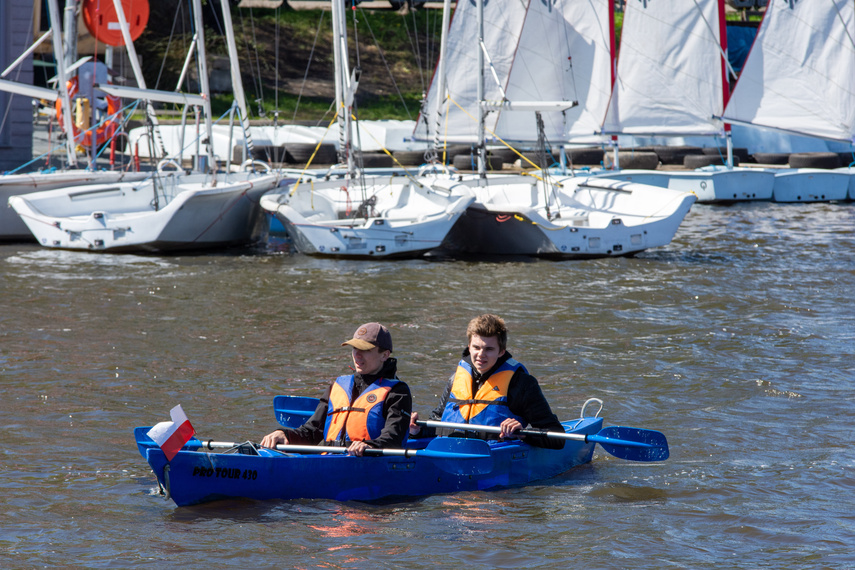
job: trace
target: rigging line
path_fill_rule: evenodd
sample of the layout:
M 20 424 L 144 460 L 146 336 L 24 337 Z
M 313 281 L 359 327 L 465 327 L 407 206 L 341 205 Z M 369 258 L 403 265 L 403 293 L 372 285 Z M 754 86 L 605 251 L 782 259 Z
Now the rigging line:
M 716 44 L 721 57 L 730 75 L 736 78 L 737 74 L 729 61 L 728 54 L 722 49 L 720 37 L 719 40 Z M 699 14 L 712 38 L 715 39 L 717 35 L 710 23 L 704 14 L 701 8 L 698 4 L 697 0 L 693 0 L 695 6 L 698 10 Z
M 365 22 L 373 41 L 376 47 L 394 87 L 403 106 L 409 120 L 412 120 L 412 117 L 407 106 L 402 94 L 392 73 L 384 54 L 384 50 L 380 46 L 367 18 L 366 17 Z M 424 83 L 422 80 L 423 86 L 424 88 Z M 405 22 L 406 18 L 404 18 Z
M 211 12 L 215 21 L 218 33 L 221 37 L 225 35 L 223 25 L 220 21 L 218 13 L 216 9 L 212 3 L 206 3 L 207 4 L 211 5 Z
M 431 56 L 434 50 L 433 36 L 431 34 L 431 16 L 429 12 L 424 20 L 425 26 L 424 30 L 425 44 L 425 62 L 436 61 L 436 59 Z M 422 69 L 420 64 L 420 77 L 422 74 L 426 77 L 422 80 L 424 94 L 423 99 L 426 99 L 426 96 L 429 89 L 429 84 L 430 80 L 427 69 Z M 437 18 L 433 18 L 433 22 L 437 22 Z
M 336 113 L 328 125 L 323 135 L 319 139 L 314 151 L 307 162 L 306 165 L 297 178 L 298 178 L 288 196 L 293 196 L 302 182 L 303 182 L 303 176 L 309 168 L 323 141 L 329 131 L 333 125 L 338 119 L 338 113 Z M 314 190 L 314 179 L 311 179 L 312 191 Z
M 337 109 L 335 100 L 332 100 L 328 108 L 323 115 L 315 124 L 315 126 L 322 126 L 323 122 L 325 121 L 327 116 L 331 113 L 335 113 L 337 117 L 336 109 Z
M 405 14 L 402 19 L 404 23 L 404 27 L 411 47 L 411 49 L 415 56 L 417 68 L 419 71 L 419 78 L 422 85 L 423 92 L 425 88 L 425 82 L 422 71 L 422 67 L 421 56 L 419 48 L 418 39 L 417 24 L 415 16 L 415 10 L 409 10 L 413 17 L 413 33 L 411 34 L 408 22 Z
M 253 45 L 254 45 L 256 69 L 257 75 L 259 96 L 257 102 L 259 106 L 259 115 L 261 115 L 262 108 L 261 105 L 264 99 L 263 92 L 263 82 L 261 76 L 261 69 L 258 46 L 258 43 L 256 35 L 256 27 L 254 23 L 254 8 L 249 8 Z M 251 61 L 249 65 L 253 65 Z
M 351 109 L 351 116 L 356 128 L 357 147 L 360 151 L 355 153 L 357 161 L 357 167 L 361 191 L 364 203 L 367 199 L 368 201 L 365 179 L 364 164 L 361 140 L 361 129 L 359 128 L 358 111 L 358 106 L 355 97 Z M 351 145 L 350 151 L 351 153 L 355 152 Z
M 573 64 L 573 59 L 570 47 L 571 45 L 568 26 L 563 26 L 564 36 L 564 45 L 567 49 L 567 63 L 569 70 L 569 74 L 572 85 L 573 93 L 572 100 L 578 101 L 579 100 L 577 84 L 575 77 L 575 68 Z M 561 113 L 566 126 L 566 109 Z M 592 11 L 593 7 L 591 7 Z M 563 95 L 563 88 L 562 93 Z
M 242 39 L 245 46 L 247 55 L 246 56 L 248 62 L 252 68 L 252 51 L 250 47 L 246 32 L 243 14 L 239 9 Z M 261 94 L 259 93 L 259 89 L 254 70 L 253 71 L 252 83 L 256 94 L 256 99 L 261 99 Z
M 403 170 L 404 176 L 420 187 L 425 186 L 415 178 L 411 174 L 407 168 L 401 163 L 397 159 L 385 146 L 382 142 L 381 142 L 372 134 L 370 130 L 365 131 L 372 139 L 381 149 L 385 153 L 392 158 L 393 161 Z M 356 116 L 352 115 L 353 120 L 356 120 Z
M 533 168 L 539 168 L 539 166 L 534 163 L 512 146 L 501 138 L 493 131 L 485 125 L 485 130 L 502 144 L 516 153 L 523 160 L 529 163 Z M 448 100 L 456 106 L 473 121 L 477 122 L 478 120 L 453 99 L 450 96 Z M 528 174 L 529 175 L 539 180 L 543 180 L 541 177 L 534 174 Z
M 353 24 L 354 51 L 355 53 L 356 63 L 355 67 L 361 67 L 359 44 L 358 29 L 358 23 L 356 11 L 355 9 L 351 9 Z M 367 16 L 362 8 L 358 8 L 362 15 L 367 21 Z
M 292 121 L 296 121 L 296 119 L 303 91 L 306 84 L 309 71 L 313 59 L 313 55 L 317 44 L 321 28 L 326 11 L 324 8 L 321 12 L 316 33 L 308 59 L 303 79 L 298 95 L 293 116 Z
M 281 27 L 280 16 L 281 4 L 275 9 L 275 15 L 276 21 L 274 39 L 275 65 L 275 75 L 274 104 L 275 112 L 274 117 L 275 123 L 278 123 L 279 107 L 279 65 L 280 25 Z
M 165 49 L 160 69 L 157 78 L 155 82 L 154 89 L 159 89 L 159 83 L 162 77 L 166 64 L 171 45 L 175 32 L 178 21 L 178 13 L 183 9 L 183 4 L 179 2 L 176 6 L 176 13 L 173 19 L 173 23 L 169 38 Z

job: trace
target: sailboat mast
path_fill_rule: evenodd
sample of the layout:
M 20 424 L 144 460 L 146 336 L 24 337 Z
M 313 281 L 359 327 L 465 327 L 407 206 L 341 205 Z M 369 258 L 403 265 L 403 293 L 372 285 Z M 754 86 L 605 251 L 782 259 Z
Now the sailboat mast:
M 451 0 L 444 0 L 443 7 L 442 26 L 440 50 L 439 63 L 437 72 L 438 76 L 438 85 L 436 101 L 435 118 L 434 148 L 438 154 L 440 147 L 440 135 L 442 119 L 442 108 L 445 102 L 446 96 L 446 71 L 445 73 L 449 23 L 450 25 L 450 4 Z
M 485 99 L 485 73 L 484 66 L 485 62 L 484 51 L 484 0 L 478 0 L 478 20 L 479 28 L 478 51 L 478 66 L 479 74 L 477 88 L 478 110 L 477 150 L 478 152 L 478 173 L 481 178 L 486 178 L 485 120 L 486 109 L 484 105 Z
M 200 85 L 204 101 L 203 106 L 206 126 L 208 158 L 208 169 L 214 176 L 216 171 L 216 164 L 214 163 L 213 148 L 213 140 L 211 100 L 210 90 L 207 69 L 204 28 L 202 14 L 201 0 L 193 0 L 194 21 L 197 35 L 197 54 Z
M 146 83 L 144 78 L 136 51 L 130 34 L 129 25 L 123 7 L 121 0 L 113 0 L 123 41 L 128 52 L 128 58 L 132 68 L 138 87 L 143 90 L 147 89 Z M 161 155 L 165 157 L 166 153 L 165 147 L 159 127 L 159 123 L 157 118 L 151 101 L 146 101 L 146 114 L 153 127 L 156 139 L 160 148 Z
M 52 45 L 57 68 L 58 89 L 63 113 L 63 128 L 66 133 L 66 150 L 68 166 L 77 166 L 75 146 L 76 146 L 73 128 L 71 107 L 67 84 L 66 67 L 66 54 L 63 49 L 57 0 L 48 0 Z M 67 43 L 74 43 L 76 38 L 67 37 Z
M 64 19 L 65 41 L 63 56 L 66 69 L 70 68 L 74 64 L 77 59 L 77 42 L 78 34 L 77 21 L 76 0 L 66 0 L 64 11 Z
M 234 97 L 237 103 L 240 113 L 240 119 L 246 143 L 244 148 L 248 154 L 244 158 L 248 158 L 251 154 L 253 143 L 251 138 L 245 94 L 242 84 L 239 67 L 238 56 L 234 34 L 233 24 L 231 18 L 228 0 L 221 0 L 225 32 L 226 34 L 230 65 L 231 78 L 234 91 Z M 278 45 L 273 48 L 278 49 Z
M 722 113 L 727 106 L 730 96 L 730 92 L 728 68 L 728 53 L 725 10 L 725 0 L 718 0 L 718 11 L 719 37 L 721 52 L 722 96 Z M 731 124 L 724 122 L 724 128 L 726 141 L 727 159 L 726 157 L 727 168 L 733 168 L 733 146 L 731 130 Z
M 614 2 L 609 0 L 609 24 L 608 28 L 609 32 L 610 68 L 610 93 L 614 93 L 614 89 L 617 73 L 617 55 L 615 25 L 615 11 Z M 614 153 L 613 158 L 613 169 L 620 170 L 619 161 L 618 134 L 612 134 L 611 139 Z
M 334 58 L 336 99 L 340 136 L 340 159 L 345 159 L 348 173 L 355 171 L 352 152 L 352 127 L 350 113 L 350 104 L 352 100 L 350 89 L 346 23 L 344 15 L 344 0 L 333 0 L 331 4 L 333 29 Z

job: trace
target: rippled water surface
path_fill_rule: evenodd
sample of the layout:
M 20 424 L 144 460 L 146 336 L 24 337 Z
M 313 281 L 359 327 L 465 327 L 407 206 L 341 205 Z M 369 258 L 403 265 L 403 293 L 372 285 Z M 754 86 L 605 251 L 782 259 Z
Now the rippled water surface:
M 720 207 L 695 205 L 672 244 L 634 258 L 573 262 L 345 262 L 261 251 L 182 257 L 109 256 L 43 250 L 31 245 L 0 245 L 0 437 L 0 554 L 4 566 L 392 568 L 503 568 L 575 566 L 594 568 L 855 568 L 855 429 L 852 422 L 855 379 L 855 204 L 778 205 L 765 203 Z M 349 355 L 339 344 L 363 321 L 380 320 L 392 328 L 401 377 L 410 383 L 417 411 L 428 412 L 463 347 L 467 320 L 484 310 L 504 315 L 511 330 L 509 350 L 535 374 L 561 419 L 574 418 L 587 397 L 603 398 L 605 423 L 662 430 L 670 441 L 671 459 L 646 465 L 616 459 L 599 448 L 591 464 L 526 488 L 432 496 L 409 502 L 374 504 L 315 501 L 264 502 L 230 501 L 180 509 L 156 494 L 155 478 L 136 450 L 131 429 L 167 419 L 169 408 L 180 402 L 201 436 L 232 440 L 257 439 L 276 427 L 271 405 L 275 393 L 318 396 L 328 380 L 346 371 Z

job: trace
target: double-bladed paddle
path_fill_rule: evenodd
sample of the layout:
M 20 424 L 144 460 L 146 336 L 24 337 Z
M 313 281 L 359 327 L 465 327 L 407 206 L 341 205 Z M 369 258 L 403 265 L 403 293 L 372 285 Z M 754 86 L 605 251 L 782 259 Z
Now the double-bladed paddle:
M 627 460 L 648 462 L 665 460 L 670 456 L 666 438 L 661 432 L 638 428 L 614 426 L 606 428 L 595 434 L 570 434 L 559 432 L 551 432 L 530 428 L 515 432 L 521 435 L 535 435 L 598 443 L 611 455 Z M 274 410 L 277 420 L 284 427 L 296 427 L 302 424 L 314 413 L 319 401 L 315 398 L 297 396 L 279 395 L 274 398 Z M 491 426 L 479 426 L 475 427 L 471 424 L 457 424 L 445 422 L 419 421 L 418 425 L 494 433 L 500 433 L 500 428 Z
M 663 461 L 669 457 L 669 451 L 666 437 L 661 432 L 638 428 L 614 426 L 605 428 L 596 434 L 576 434 L 560 432 L 552 432 L 544 430 L 529 428 L 516 431 L 514 435 L 533 435 L 546 437 L 598 443 L 609 453 L 617 457 L 628 460 L 649 462 L 656 461 Z M 502 429 L 497 426 L 487 426 L 472 424 L 435 421 L 420 421 L 415 422 L 420 426 L 470 431 L 476 431 L 500 434 Z
M 362 453 L 367 456 L 386 456 L 423 457 L 435 459 L 482 459 L 491 458 L 489 444 L 482 440 L 455 438 L 435 438 L 423 449 L 408 449 L 366 448 Z M 340 446 L 324 446 L 281 444 L 274 447 L 278 451 L 289 453 L 314 454 L 324 454 L 329 453 L 342 454 L 347 453 L 348 448 Z M 232 448 L 245 444 L 240 442 L 200 441 L 199 448 L 211 450 L 215 449 Z
M 483 440 L 459 438 L 434 438 L 422 449 L 388 449 L 366 448 L 363 453 L 367 456 L 399 456 L 407 458 L 424 458 L 429 459 L 446 472 L 465 475 L 488 473 L 493 469 L 493 460 L 489 445 Z M 288 453 L 313 454 L 342 454 L 348 452 L 346 447 L 300 445 L 277 445 L 275 450 Z M 205 441 L 193 437 L 182 447 L 182 451 L 189 451 L 237 448 L 250 442 L 233 442 Z M 137 444 L 141 454 L 145 457 L 147 449 L 158 448 L 157 444 L 146 435 L 150 427 L 138 427 L 134 430 Z M 259 444 L 250 444 L 257 448 Z

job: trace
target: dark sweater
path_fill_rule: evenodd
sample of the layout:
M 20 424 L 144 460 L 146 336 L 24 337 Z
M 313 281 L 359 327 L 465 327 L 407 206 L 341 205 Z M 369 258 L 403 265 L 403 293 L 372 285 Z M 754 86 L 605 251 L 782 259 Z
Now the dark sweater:
M 383 404 L 383 413 L 386 424 L 377 438 L 364 442 L 375 448 L 392 448 L 401 446 L 408 432 L 412 403 L 411 393 L 406 383 L 399 381 L 389 392 Z M 332 382 L 323 394 L 315 411 L 308 421 L 298 428 L 280 428 L 290 443 L 300 445 L 345 445 L 343 441 L 325 443 L 323 439 L 329 400 L 332 387 Z M 355 374 L 352 398 L 354 400 L 369 386 L 379 378 L 396 379 L 396 359 L 390 358 L 384 362 L 384 366 L 378 374 L 369 375 Z
M 523 419 L 523 426 L 564 433 L 564 429 L 545 398 L 535 377 L 518 369 L 514 374 L 508 386 L 507 402 L 510 412 Z M 540 436 L 527 435 L 519 438 L 531 445 L 553 449 L 563 449 L 565 440 Z M 481 376 L 472 365 L 474 386 L 474 394 L 499 366 L 512 357 L 510 353 L 506 351 L 489 371 Z M 450 396 L 455 375 L 453 373 L 447 384 L 439 404 L 431 413 L 431 420 L 437 421 L 441 420 L 443 412 Z M 436 435 L 436 429 L 423 427 L 416 437 L 430 437 Z M 463 351 L 463 360 L 472 366 L 468 348 Z M 487 434 L 488 437 L 496 438 L 496 434 Z

